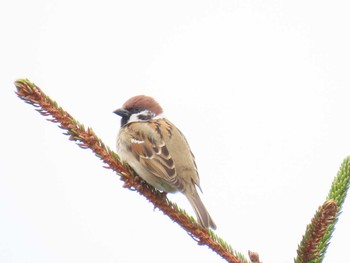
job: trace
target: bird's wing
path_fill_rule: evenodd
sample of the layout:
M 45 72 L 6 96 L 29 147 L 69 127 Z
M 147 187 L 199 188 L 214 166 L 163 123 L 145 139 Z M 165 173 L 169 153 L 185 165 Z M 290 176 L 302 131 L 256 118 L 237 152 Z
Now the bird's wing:
M 179 186 L 174 160 L 169 152 L 165 141 L 172 137 L 171 130 L 171 125 L 165 120 L 160 119 L 149 122 L 137 123 L 137 122 L 129 124 L 130 144 L 130 149 L 135 158 L 150 171 L 154 175 L 163 179 L 178 188 Z

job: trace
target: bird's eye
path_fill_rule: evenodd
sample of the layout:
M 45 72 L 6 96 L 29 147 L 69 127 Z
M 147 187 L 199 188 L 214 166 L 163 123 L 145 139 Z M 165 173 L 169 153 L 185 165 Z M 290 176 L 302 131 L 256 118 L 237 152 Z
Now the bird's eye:
M 133 109 L 128 109 L 128 111 L 132 114 L 134 114 L 143 111 L 141 109 L 135 108 L 131 108 Z

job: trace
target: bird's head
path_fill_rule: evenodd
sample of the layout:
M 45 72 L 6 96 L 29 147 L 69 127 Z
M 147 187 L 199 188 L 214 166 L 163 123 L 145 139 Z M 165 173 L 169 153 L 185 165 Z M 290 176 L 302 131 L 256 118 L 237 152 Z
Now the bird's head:
M 139 95 L 131 98 L 124 103 L 122 107 L 114 111 L 114 113 L 122 117 L 121 126 L 125 125 L 132 122 L 138 122 L 147 121 L 152 119 L 161 117 L 163 111 L 161 107 L 156 100 L 151 97 L 143 95 Z

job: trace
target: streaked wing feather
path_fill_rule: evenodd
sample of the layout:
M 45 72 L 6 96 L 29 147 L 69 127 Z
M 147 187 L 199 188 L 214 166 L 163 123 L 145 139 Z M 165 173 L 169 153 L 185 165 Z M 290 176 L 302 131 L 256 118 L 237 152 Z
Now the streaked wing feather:
M 176 181 L 176 175 L 175 164 L 161 136 L 158 141 L 148 136 L 146 136 L 143 132 L 132 133 L 131 146 L 131 151 L 135 157 L 139 160 L 140 163 L 147 167 L 150 172 L 156 176 L 160 177 L 168 182 L 173 183 Z

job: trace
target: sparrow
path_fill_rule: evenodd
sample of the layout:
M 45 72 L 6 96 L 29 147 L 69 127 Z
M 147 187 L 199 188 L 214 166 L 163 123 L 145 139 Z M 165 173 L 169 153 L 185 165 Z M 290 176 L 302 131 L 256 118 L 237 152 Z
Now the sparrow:
M 197 217 L 198 222 L 202 227 L 216 229 L 215 224 L 201 200 L 197 191 L 197 187 L 201 190 L 200 185 L 200 181 L 194 156 L 185 137 L 177 127 L 164 117 L 162 107 L 151 97 L 143 95 L 138 95 L 127 100 L 122 107 L 113 112 L 121 117 L 121 127 L 118 134 L 117 143 L 117 149 L 121 159 L 129 164 L 141 178 L 154 187 L 164 192 L 168 193 L 181 192 L 186 196 L 194 210 Z

